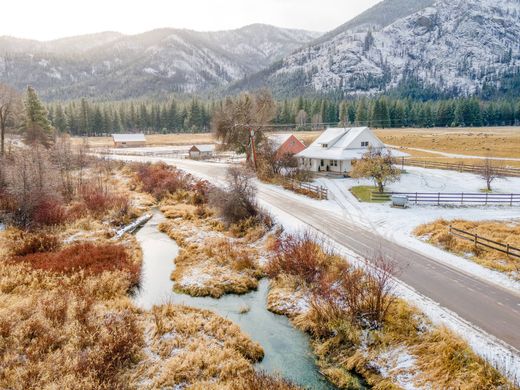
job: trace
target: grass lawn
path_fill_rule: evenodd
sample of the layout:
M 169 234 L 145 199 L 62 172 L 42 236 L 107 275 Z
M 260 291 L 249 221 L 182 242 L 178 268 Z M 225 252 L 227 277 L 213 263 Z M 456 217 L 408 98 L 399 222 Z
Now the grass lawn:
M 387 201 L 385 200 L 386 201 L 378 200 L 372 200 L 371 197 L 371 193 L 378 190 L 377 187 L 373 186 L 355 186 L 350 189 L 350 191 L 360 202 L 377 203 L 383 203 Z

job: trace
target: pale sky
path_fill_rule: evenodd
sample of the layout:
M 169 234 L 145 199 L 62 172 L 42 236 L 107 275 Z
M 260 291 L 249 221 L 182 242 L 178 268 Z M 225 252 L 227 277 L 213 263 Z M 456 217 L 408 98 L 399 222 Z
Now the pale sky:
M 326 32 L 342 24 L 378 2 L 380 0 L 126 0 L 2 0 L 1 14 L 0 35 L 5 35 L 42 40 L 47 40 L 75 35 L 105 31 L 117 31 L 128 34 L 134 34 L 162 27 L 187 28 L 196 30 L 209 31 L 237 28 L 254 23 L 264 23 L 284 27 L 305 29 Z

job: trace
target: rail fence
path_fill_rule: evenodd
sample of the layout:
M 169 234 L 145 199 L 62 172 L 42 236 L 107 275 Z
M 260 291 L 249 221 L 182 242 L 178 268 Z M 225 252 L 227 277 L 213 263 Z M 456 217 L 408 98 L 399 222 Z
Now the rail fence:
M 473 242 L 475 246 L 479 245 L 494 250 L 504 253 L 509 256 L 520 258 L 520 249 L 512 246 L 506 243 L 506 244 L 501 243 L 472 233 L 467 231 L 455 228 L 450 225 L 449 228 L 449 234 L 465 240 Z
M 293 191 L 298 190 L 302 190 L 310 192 L 312 195 L 318 199 L 328 199 L 328 189 L 322 186 L 318 186 L 310 183 L 298 181 L 293 179 L 287 181 L 287 187 Z
M 385 193 L 371 192 L 371 201 L 390 201 L 392 196 L 395 195 L 406 196 L 409 202 L 414 204 L 425 203 L 440 205 L 443 204 L 461 204 L 459 205 L 470 204 L 497 205 L 501 204 L 509 206 L 520 205 L 520 194 L 513 193 L 509 194 L 479 193 L 443 193 L 439 192 L 433 193 L 409 192 L 383 192 Z
M 461 172 L 466 172 L 479 174 L 484 167 L 480 165 L 464 164 L 464 162 L 456 163 L 451 163 L 432 161 L 419 160 L 402 157 L 403 158 L 395 160 L 397 164 L 401 164 L 402 170 L 406 166 L 413 166 L 425 168 L 451 170 Z M 520 168 L 511 168 L 495 166 L 493 169 L 501 176 L 520 177 Z

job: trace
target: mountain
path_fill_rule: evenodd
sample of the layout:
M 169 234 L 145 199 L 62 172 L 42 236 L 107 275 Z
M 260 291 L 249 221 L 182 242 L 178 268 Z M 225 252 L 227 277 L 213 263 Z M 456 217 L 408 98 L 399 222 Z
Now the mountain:
M 173 93 L 207 92 L 255 73 L 321 35 L 314 32 L 279 28 L 267 25 L 256 24 L 230 31 L 204 32 L 168 28 L 155 30 L 136 35 L 127 35 L 111 32 L 79 36 L 44 42 L 5 37 L 0 37 L 0 80 L 21 89 L 29 84 L 35 87 L 43 97 L 49 100 L 88 97 L 119 99 L 147 96 L 162 96 Z
M 272 65 L 271 67 L 232 85 L 228 92 L 268 85 L 279 95 L 284 96 L 308 93 L 339 93 L 345 95 L 357 95 L 396 91 L 405 96 L 429 93 L 448 94 L 452 96 L 489 93 L 494 89 L 505 89 L 520 85 L 520 1 L 516 0 L 385 0 L 358 17 Z

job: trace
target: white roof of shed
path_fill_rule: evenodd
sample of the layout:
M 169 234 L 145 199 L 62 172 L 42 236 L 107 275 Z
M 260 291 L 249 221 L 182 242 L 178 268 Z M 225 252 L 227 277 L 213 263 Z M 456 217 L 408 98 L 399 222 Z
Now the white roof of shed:
M 144 134 L 112 134 L 112 139 L 113 137 L 114 142 L 144 142 L 146 141 L 145 136 Z
M 201 152 L 213 152 L 215 149 L 215 145 L 211 144 L 208 144 L 204 145 L 192 145 L 196 148 Z

